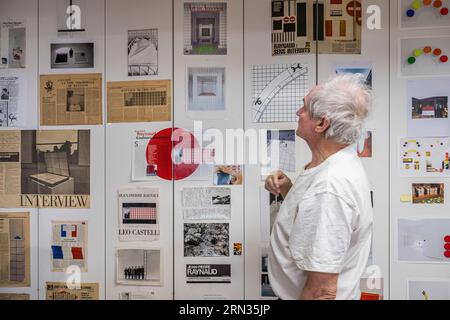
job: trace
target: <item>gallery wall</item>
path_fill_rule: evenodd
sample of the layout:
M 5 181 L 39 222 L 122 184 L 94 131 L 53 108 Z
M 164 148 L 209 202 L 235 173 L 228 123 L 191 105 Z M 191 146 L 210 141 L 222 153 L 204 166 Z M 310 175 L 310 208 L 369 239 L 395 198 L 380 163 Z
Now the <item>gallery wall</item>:
M 26 80 L 22 88 L 25 110 L 21 127 L 0 130 L 83 130 L 90 129 L 90 208 L 2 208 L 1 212 L 30 212 L 30 265 L 31 283 L 29 287 L 0 287 L 0 293 L 26 293 L 33 299 L 46 299 L 46 282 L 65 282 L 70 274 L 52 271 L 52 221 L 87 221 L 87 270 L 81 274 L 82 282 L 99 284 L 99 299 L 117 299 L 125 297 L 152 299 L 275 299 L 261 288 L 267 273 L 263 267 L 263 256 L 267 254 L 271 205 L 268 192 L 263 189 L 265 176 L 259 163 L 242 166 L 244 184 L 227 186 L 231 195 L 231 216 L 225 219 L 207 219 L 192 221 L 185 216 L 183 193 L 194 187 L 214 188 L 212 165 L 201 165 L 194 175 L 180 180 L 166 180 L 154 177 L 144 181 L 132 181 L 132 167 L 136 131 L 157 132 L 166 128 L 183 128 L 196 134 L 194 121 L 202 120 L 203 130 L 214 129 L 226 136 L 227 129 L 260 130 L 296 130 L 297 125 L 293 116 L 287 122 L 280 119 L 278 111 L 283 112 L 282 106 L 275 107 L 260 120 L 255 120 L 255 100 L 261 92 L 258 85 L 277 73 L 301 66 L 307 72 L 296 80 L 303 86 L 300 91 L 292 90 L 293 97 L 325 80 L 338 68 L 371 69 L 374 104 L 366 129 L 372 133 L 371 157 L 361 157 L 371 184 L 374 211 L 373 240 L 371 255 L 361 286 L 365 292 L 379 294 L 384 299 L 405 299 L 412 295 L 408 287 L 428 280 L 448 282 L 450 275 L 445 259 L 434 261 L 406 261 L 398 258 L 399 239 L 398 218 L 448 218 L 448 204 L 412 204 L 411 183 L 448 183 L 448 175 L 402 177 L 399 149 L 401 137 L 408 137 L 407 124 L 409 120 L 408 81 L 427 79 L 445 82 L 450 74 L 450 63 L 438 65 L 435 60 L 423 58 L 411 65 L 405 62 L 414 48 L 428 45 L 449 53 L 449 18 L 443 16 L 431 23 L 434 12 L 428 8 L 417 11 L 415 20 L 409 20 L 404 16 L 412 1 L 362 0 L 361 54 L 314 53 L 304 54 L 272 55 L 272 4 L 270 0 L 172 0 L 96 0 L 82 1 L 84 32 L 57 32 L 60 22 L 58 0 L 1 0 L 0 20 L 26 20 L 26 69 L 0 69 L 1 76 L 14 72 L 21 73 Z M 102 77 L 102 124 L 41 126 L 39 75 L 100 73 Z M 171 80 L 171 121 L 117 123 L 107 122 L 107 83 L 136 80 Z M 119 189 L 158 188 L 159 237 L 152 241 L 123 241 L 119 238 L 120 218 Z M 217 26 L 220 30 L 222 54 L 194 54 L 186 51 L 189 46 L 189 16 L 184 3 L 204 3 L 221 5 L 226 2 L 226 10 L 217 9 L 223 23 Z M 158 285 L 139 285 L 118 282 L 118 252 L 122 249 L 159 250 L 161 255 L 161 279 Z M 129 76 L 127 58 L 128 30 L 158 29 L 158 71 L 156 75 Z M 228 225 L 228 255 L 190 257 L 185 250 L 185 232 L 191 223 L 219 223 Z M 203 74 L 218 74 L 224 78 L 223 93 L 224 105 L 212 112 L 189 107 L 189 82 L 192 75 Z M 51 67 L 51 43 L 94 43 L 94 68 L 55 69 Z M 230 266 L 230 278 L 222 283 L 187 283 L 186 266 L 198 264 Z M 310 152 L 305 142 L 295 136 L 295 170 L 287 174 L 292 178 L 310 159 Z M 380 8 L 380 29 L 368 29 L 366 11 L 373 4 Z M 246 160 L 254 150 L 248 147 L 245 151 Z M 200 147 L 208 151 L 208 143 L 204 142 Z M 240 244 L 243 251 L 235 250 Z

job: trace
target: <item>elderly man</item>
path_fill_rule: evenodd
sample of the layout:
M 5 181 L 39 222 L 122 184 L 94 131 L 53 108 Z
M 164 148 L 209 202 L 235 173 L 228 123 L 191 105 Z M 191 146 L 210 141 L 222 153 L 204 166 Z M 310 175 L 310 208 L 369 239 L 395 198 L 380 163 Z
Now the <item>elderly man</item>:
M 338 76 L 323 84 L 314 87 L 304 99 L 304 106 L 297 111 L 298 121 L 297 135 L 306 141 L 312 153 L 312 160 L 304 168 L 294 183 L 281 171 L 275 172 L 266 179 L 265 186 L 268 191 L 285 198 L 273 225 L 269 255 L 269 274 L 271 286 L 280 299 L 360 299 L 359 283 L 367 262 L 371 244 L 372 222 L 372 212 L 369 183 L 354 145 L 361 135 L 363 126 L 371 105 L 371 96 L 358 75 L 343 74 Z

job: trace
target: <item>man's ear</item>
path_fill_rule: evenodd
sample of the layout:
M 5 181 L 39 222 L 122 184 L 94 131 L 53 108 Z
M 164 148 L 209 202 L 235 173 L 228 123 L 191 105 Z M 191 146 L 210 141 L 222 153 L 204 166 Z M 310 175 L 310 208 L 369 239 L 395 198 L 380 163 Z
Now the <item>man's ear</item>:
M 317 133 L 322 133 L 326 132 L 326 131 L 330 126 L 330 122 L 328 118 L 325 117 L 317 121 L 315 129 L 316 134 Z

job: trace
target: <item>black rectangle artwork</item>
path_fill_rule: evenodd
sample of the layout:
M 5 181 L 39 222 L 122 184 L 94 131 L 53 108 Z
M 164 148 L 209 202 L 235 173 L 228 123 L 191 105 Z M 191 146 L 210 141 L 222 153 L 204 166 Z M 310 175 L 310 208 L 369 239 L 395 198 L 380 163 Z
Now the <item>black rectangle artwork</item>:
M 306 3 L 297 3 L 297 36 L 300 37 L 306 37 L 307 35 L 306 15 Z
M 17 152 L 0 152 L 0 163 L 5 162 L 19 162 L 19 153 Z
M 283 17 L 284 11 L 284 5 L 283 1 L 275 1 L 273 2 L 272 3 L 272 17 Z

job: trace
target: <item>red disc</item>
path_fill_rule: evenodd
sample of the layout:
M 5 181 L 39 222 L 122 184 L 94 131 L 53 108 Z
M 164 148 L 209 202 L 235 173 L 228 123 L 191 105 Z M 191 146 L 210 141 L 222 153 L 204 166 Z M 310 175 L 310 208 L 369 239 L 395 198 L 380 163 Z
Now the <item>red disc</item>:
M 448 56 L 447 55 L 443 55 L 440 57 L 440 61 L 444 63 L 448 61 Z
M 450 249 L 450 243 L 446 243 L 444 246 L 445 250 L 449 251 Z
M 444 237 L 444 242 L 450 243 L 450 235 L 448 235 Z
M 445 250 L 444 255 L 446 258 L 450 258 L 450 251 L 446 251 Z
M 201 149 L 193 134 L 183 129 L 175 128 L 167 128 L 158 132 L 152 137 L 147 145 L 146 152 L 146 158 L 148 166 L 152 166 L 157 168 L 157 175 L 161 178 L 167 180 L 171 180 L 173 179 L 178 180 L 188 177 L 195 172 L 199 165 L 200 161 L 187 161 L 186 155 L 201 153 Z M 190 156 L 188 160 L 192 159 Z M 177 161 L 175 164 L 173 160 Z
M 444 16 L 448 15 L 449 11 L 449 9 L 447 8 L 441 8 L 440 13 L 442 13 L 440 14 Z
M 433 51 L 433 53 L 436 57 L 437 56 L 441 55 L 442 51 L 441 49 L 437 48 Z
M 434 0 L 433 6 L 437 8 L 440 8 L 442 5 L 442 1 L 438 0 L 436 0 L 435 2 Z

